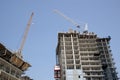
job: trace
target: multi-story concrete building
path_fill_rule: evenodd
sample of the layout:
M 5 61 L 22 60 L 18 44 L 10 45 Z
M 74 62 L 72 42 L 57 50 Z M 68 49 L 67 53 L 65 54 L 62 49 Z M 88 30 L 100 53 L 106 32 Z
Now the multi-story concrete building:
M 31 77 L 26 76 L 22 76 L 21 80 L 34 80 L 30 78 Z
M 115 63 L 113 61 L 112 55 L 109 43 L 111 39 L 111 37 L 109 36 L 105 38 L 101 38 L 97 36 L 98 35 L 92 32 L 85 31 L 82 33 L 75 31 L 71 30 L 68 32 L 62 32 L 58 33 L 58 44 L 56 50 L 56 64 L 59 65 L 60 65 L 61 70 L 60 74 L 61 74 L 60 80 L 118 80 L 116 69 L 114 65 Z
M 30 64 L 26 62 L 22 59 L 17 56 L 15 55 L 17 54 L 15 54 L 9 50 L 2 44 L 0 42 L 0 80 L 33 80 L 28 77 L 27 79 L 26 76 L 23 76 L 24 72 L 28 69 L 29 66 L 30 68 Z

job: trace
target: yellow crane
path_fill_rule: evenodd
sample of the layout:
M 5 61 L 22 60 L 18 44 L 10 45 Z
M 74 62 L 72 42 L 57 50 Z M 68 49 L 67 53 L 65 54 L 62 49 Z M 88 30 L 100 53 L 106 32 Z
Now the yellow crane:
M 32 20 L 34 13 L 32 11 L 32 13 L 29 20 L 24 33 L 20 46 L 17 52 L 18 53 L 16 53 L 19 58 L 22 58 L 22 51 L 27 37 L 29 29 L 30 29 L 30 26 L 32 22 Z

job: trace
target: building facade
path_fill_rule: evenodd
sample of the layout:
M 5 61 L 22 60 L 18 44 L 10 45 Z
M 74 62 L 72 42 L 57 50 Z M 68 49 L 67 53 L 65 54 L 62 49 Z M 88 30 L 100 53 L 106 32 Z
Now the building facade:
M 0 80 L 33 80 L 28 77 L 26 79 L 26 76 L 23 76 L 25 71 L 29 68 L 27 67 L 30 67 L 30 64 L 26 62 L 22 59 L 17 56 L 9 50 L 2 44 L 0 42 Z
M 114 65 L 115 63 L 113 61 L 112 55 L 109 43 L 111 39 L 110 36 L 109 36 L 105 38 L 96 37 L 98 36 L 95 33 L 86 31 L 82 33 L 80 33 L 76 31 L 71 30 L 68 32 L 64 32 L 58 33 L 58 44 L 56 50 L 56 63 L 58 66 L 59 64 L 61 69 L 60 73 L 61 75 L 60 80 L 118 80 L 116 69 Z
M 26 76 L 22 76 L 21 80 L 34 80 L 30 78 L 31 77 Z

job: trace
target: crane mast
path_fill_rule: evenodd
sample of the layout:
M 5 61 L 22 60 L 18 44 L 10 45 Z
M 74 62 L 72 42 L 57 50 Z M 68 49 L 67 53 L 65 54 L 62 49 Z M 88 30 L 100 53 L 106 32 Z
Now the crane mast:
M 80 28 L 80 25 L 78 24 L 70 18 L 65 15 L 59 11 L 55 9 L 54 12 L 58 14 L 70 22 L 78 28 Z
M 33 11 L 32 13 L 29 20 L 24 33 L 20 46 L 17 53 L 18 55 L 18 57 L 22 58 L 22 54 L 21 53 L 23 49 L 25 43 L 28 33 L 28 32 L 30 28 L 30 26 L 32 22 L 32 18 L 34 14 Z

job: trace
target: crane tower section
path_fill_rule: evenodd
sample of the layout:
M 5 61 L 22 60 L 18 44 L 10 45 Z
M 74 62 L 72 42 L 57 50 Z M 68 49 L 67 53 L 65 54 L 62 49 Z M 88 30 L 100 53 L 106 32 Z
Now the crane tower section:
M 78 28 L 80 28 L 80 25 L 74 21 L 70 18 L 65 15 L 59 11 L 55 9 L 54 12 L 58 14 L 64 18 L 68 21 L 70 22 Z
M 32 13 L 29 20 L 24 33 L 20 46 L 16 54 L 19 58 L 22 58 L 22 51 L 27 37 L 30 27 L 30 26 L 32 22 L 32 20 L 34 13 L 32 11 Z

